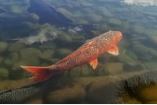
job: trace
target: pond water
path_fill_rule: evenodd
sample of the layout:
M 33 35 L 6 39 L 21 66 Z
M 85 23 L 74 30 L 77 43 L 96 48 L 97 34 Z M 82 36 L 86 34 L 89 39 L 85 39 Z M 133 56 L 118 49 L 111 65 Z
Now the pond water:
M 135 1 L 133 0 L 46 0 L 48 1 L 40 0 L 21 0 L 23 1 L 15 0 L 13 2 L 9 0 L 1 0 L 0 3 L 0 82 L 0 102 L 3 103 L 157 103 L 157 96 L 156 92 L 157 86 L 155 74 L 157 73 L 157 25 L 157 2 L 153 0 L 148 1 L 144 0 Z M 32 76 L 21 69 L 19 65 L 24 65 L 45 66 L 53 64 L 61 59 L 71 53 L 89 39 L 111 30 L 117 30 L 123 32 L 123 38 L 119 46 L 120 51 L 120 55 L 116 57 L 108 54 L 105 54 L 99 58 L 99 64 L 97 69 L 94 73 L 89 65 L 84 65 L 58 75 L 56 77 L 42 83 L 32 85 L 32 83 L 28 78 Z

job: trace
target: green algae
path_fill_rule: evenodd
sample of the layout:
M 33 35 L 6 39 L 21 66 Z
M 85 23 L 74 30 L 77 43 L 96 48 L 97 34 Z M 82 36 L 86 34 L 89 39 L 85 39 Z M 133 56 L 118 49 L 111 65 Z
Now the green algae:
M 51 92 L 46 99 L 47 103 L 61 103 L 59 104 L 64 103 L 74 103 L 81 102 L 81 100 L 83 100 L 85 96 L 85 91 L 83 87 L 78 85 L 73 85 L 75 86 L 64 87 L 64 88 L 57 91 Z

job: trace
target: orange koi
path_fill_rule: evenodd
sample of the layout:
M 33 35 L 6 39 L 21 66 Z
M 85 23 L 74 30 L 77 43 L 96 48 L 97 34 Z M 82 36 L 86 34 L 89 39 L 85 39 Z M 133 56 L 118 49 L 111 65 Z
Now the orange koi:
M 46 80 L 50 77 L 56 74 L 54 73 L 57 72 L 62 72 L 67 70 L 71 70 L 73 68 L 77 66 L 80 66 L 85 64 L 89 64 L 95 71 L 98 64 L 98 60 L 97 58 L 103 54 L 107 52 L 108 53 L 116 56 L 119 54 L 119 50 L 118 45 L 123 36 L 121 32 L 119 31 L 109 31 L 107 32 L 102 34 L 96 37 L 89 40 L 79 48 L 75 51 L 69 55 L 64 58 L 60 60 L 56 63 L 52 65 L 46 67 L 30 66 L 20 66 L 25 70 L 33 74 L 33 78 L 38 81 L 41 81 Z

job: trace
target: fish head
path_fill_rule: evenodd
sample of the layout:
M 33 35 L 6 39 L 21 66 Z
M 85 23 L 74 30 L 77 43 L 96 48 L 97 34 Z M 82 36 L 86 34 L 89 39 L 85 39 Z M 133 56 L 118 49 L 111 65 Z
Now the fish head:
M 118 44 L 121 40 L 123 36 L 121 32 L 119 31 L 110 31 L 106 33 L 105 33 L 102 38 L 101 40 L 103 40 L 104 45 L 108 47 L 104 47 L 106 48 L 104 50 L 111 54 L 116 56 L 119 55 L 119 49 L 117 45 L 118 45 Z
M 118 44 L 122 38 L 123 36 L 121 32 L 119 31 L 109 31 L 105 33 L 99 38 L 102 42 L 103 40 L 103 43 L 114 44 Z
M 111 39 L 111 41 L 116 44 L 118 44 L 121 40 L 123 36 L 121 32 L 119 31 L 113 31 L 112 41 Z

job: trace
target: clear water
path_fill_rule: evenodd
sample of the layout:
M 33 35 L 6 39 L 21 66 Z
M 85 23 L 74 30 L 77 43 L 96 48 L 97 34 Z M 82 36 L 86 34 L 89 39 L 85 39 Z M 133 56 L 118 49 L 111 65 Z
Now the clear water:
M 52 64 L 71 53 L 87 40 L 109 30 L 118 30 L 123 33 L 124 37 L 120 45 L 120 55 L 117 57 L 107 54 L 99 58 L 99 65 L 96 72 L 93 72 L 91 68 L 87 65 L 75 68 L 69 72 L 65 72 L 64 75 L 59 78 L 59 83 L 53 83 L 53 87 L 57 86 L 58 90 L 49 88 L 47 93 L 38 95 L 42 89 L 37 92 L 35 87 L 31 91 L 35 92 L 35 99 L 30 95 L 29 99 L 24 99 L 19 102 L 26 103 L 157 103 L 157 95 L 151 94 L 156 91 L 156 79 L 155 77 L 157 65 L 157 5 L 156 1 L 149 1 L 140 0 L 137 2 L 133 0 L 82 0 L 49 0 L 45 1 L 33 0 L 13 0 L 15 1 L 7 0 L 1 0 L 0 3 L 0 81 L 1 79 L 0 90 L 11 89 L 25 85 L 27 80 L 30 75 L 23 71 L 19 66 L 22 65 L 27 65 L 46 66 Z M 137 91 L 132 92 L 133 89 Z

